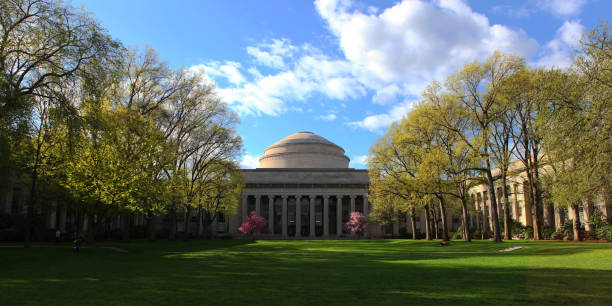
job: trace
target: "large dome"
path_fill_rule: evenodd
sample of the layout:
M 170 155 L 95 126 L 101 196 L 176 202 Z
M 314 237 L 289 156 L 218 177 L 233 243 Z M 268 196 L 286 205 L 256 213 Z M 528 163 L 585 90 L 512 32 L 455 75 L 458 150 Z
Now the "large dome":
M 324 138 L 310 132 L 299 132 L 284 138 L 268 147 L 264 152 L 263 156 L 259 158 L 260 168 L 348 168 L 349 158 L 344 155 L 344 150 L 340 147 Z

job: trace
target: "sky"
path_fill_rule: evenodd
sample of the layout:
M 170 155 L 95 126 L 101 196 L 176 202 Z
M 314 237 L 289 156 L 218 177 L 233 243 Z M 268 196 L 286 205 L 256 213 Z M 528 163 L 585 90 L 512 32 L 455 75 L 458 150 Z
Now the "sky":
M 216 94 L 240 116 L 237 133 L 243 137 L 244 151 L 240 161 L 243 168 L 255 168 L 266 147 L 287 136 L 300 131 L 311 131 L 341 146 L 351 160 L 350 167 L 364 169 L 369 148 L 393 121 L 400 120 L 411 108 L 427 85 L 436 80 L 441 82 L 466 63 L 484 60 L 496 50 L 524 57 L 530 65 L 563 68 L 568 66 L 583 34 L 609 18 L 612 8 L 612 1 L 604 0 L 432 0 L 376 1 L 342 0 L 291 1 L 281 0 L 168 1 L 156 0 L 73 0 L 72 5 L 88 11 L 114 37 L 129 47 L 141 50 L 151 46 L 174 69 L 184 69 L 206 73 L 206 81 L 216 83 Z

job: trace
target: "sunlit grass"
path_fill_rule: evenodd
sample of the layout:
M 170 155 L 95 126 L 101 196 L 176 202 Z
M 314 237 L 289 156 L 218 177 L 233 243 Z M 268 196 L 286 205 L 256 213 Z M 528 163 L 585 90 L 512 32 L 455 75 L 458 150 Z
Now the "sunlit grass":
M 442 248 L 434 241 L 387 240 L 333 241 L 259 241 L 219 240 L 215 241 L 105 243 L 83 248 L 81 254 L 73 254 L 69 245 L 46 245 L 28 250 L 17 248 L 0 248 L 0 305 L 26 304 L 39 305 L 97 304 L 101 305 L 182 304 L 259 304 L 263 305 L 328 304 L 396 305 L 401 304 L 589 304 L 612 305 L 612 243 L 584 243 L 512 241 L 497 245 L 487 241 L 476 241 L 470 244 L 458 241 Z M 498 251 L 513 246 L 524 246 L 528 248 L 505 253 Z M 128 251 L 127 253 L 103 247 L 113 246 Z

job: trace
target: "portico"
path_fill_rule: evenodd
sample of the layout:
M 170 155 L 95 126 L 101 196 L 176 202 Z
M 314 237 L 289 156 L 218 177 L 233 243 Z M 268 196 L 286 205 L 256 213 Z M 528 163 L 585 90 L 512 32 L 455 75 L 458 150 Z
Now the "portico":
M 239 205 L 239 214 L 236 224 L 244 222 L 252 211 L 268 220 L 270 234 L 261 235 L 280 239 L 314 239 L 335 238 L 351 236 L 346 230 L 345 223 L 349 220 L 351 212 L 358 211 L 367 216 L 370 209 L 367 199 L 369 179 L 367 171 L 348 168 L 349 159 L 344 154 L 344 150 L 338 146 L 319 136 L 309 132 L 299 132 L 285 138 L 267 148 L 260 160 L 261 168 L 241 170 L 246 183 Z M 239 234 L 232 228 L 233 234 Z

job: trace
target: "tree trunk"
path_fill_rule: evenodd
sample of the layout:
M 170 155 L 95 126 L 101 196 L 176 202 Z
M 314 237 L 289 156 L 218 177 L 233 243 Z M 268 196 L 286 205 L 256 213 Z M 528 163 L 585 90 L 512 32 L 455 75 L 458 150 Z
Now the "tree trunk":
M 528 177 L 528 185 L 529 189 L 530 201 L 532 205 L 532 216 L 534 217 L 533 224 L 534 240 L 541 240 L 541 219 L 542 221 L 541 214 L 542 216 L 541 210 L 536 199 L 536 193 L 537 191 L 534 183 L 533 174 L 529 174 Z
M 432 205 L 430 212 L 431 214 L 434 236 L 435 239 L 439 239 L 439 222 L 438 215 L 436 209 L 434 205 Z
M 176 223 L 177 225 L 176 218 L 176 206 L 172 205 L 169 210 L 168 216 L 169 222 L 169 238 L 168 236 L 169 241 L 175 241 L 176 239 Z
M 573 205 L 571 206 L 574 211 L 574 217 L 572 220 L 573 227 L 574 241 L 579 241 L 581 240 L 580 233 L 580 229 L 579 210 L 579 206 L 577 205 Z
M 410 213 L 412 232 L 412 240 L 417 240 L 416 223 L 415 210 L 416 209 L 412 208 Z
M 555 214 L 555 210 L 553 205 L 545 205 L 544 208 L 546 211 L 546 216 L 545 225 L 551 227 L 555 228 L 555 219 L 554 221 Z
M 499 219 L 498 214 L 497 203 L 495 193 L 494 183 L 491 171 L 490 161 L 487 155 L 485 159 L 486 167 L 486 173 L 489 190 L 490 196 L 490 202 L 492 215 L 492 219 L 494 232 L 494 242 L 497 243 L 502 242 L 500 229 L 499 226 Z
M 439 201 L 440 210 L 440 214 L 442 221 L 442 237 L 443 241 L 449 241 L 448 227 L 447 224 L 446 212 L 444 199 L 443 195 L 438 197 Z
M 511 224 L 510 215 L 509 200 L 507 186 L 507 175 L 505 170 L 503 170 L 502 175 L 502 191 L 504 202 L 504 208 L 503 206 L 504 214 L 504 239 L 507 240 L 511 240 Z
M 427 205 L 424 206 L 425 210 L 425 216 L 426 234 L 426 240 L 431 240 L 431 228 L 429 216 L 429 206 Z
M 464 240 L 467 242 L 471 242 L 470 226 L 469 219 L 468 206 L 467 199 L 463 198 L 462 201 L 462 212 L 463 224 Z
M 188 240 L 190 235 L 191 214 L 191 207 L 187 205 L 186 209 L 184 221 L 184 240 Z

